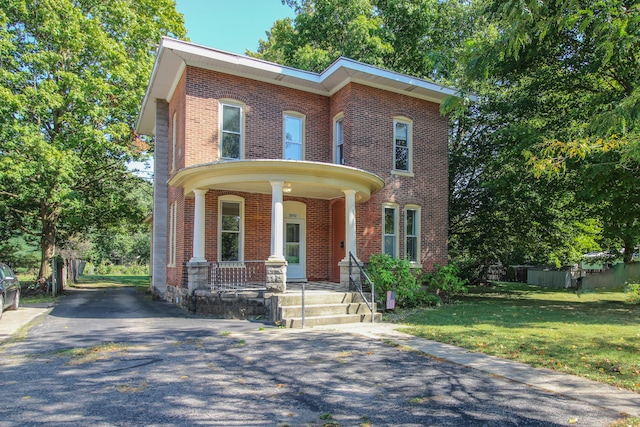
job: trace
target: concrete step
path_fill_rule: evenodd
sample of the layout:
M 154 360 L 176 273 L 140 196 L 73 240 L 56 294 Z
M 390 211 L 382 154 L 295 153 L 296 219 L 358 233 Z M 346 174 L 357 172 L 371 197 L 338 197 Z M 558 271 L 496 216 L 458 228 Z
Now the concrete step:
M 325 304 L 316 304 L 308 305 L 305 300 L 305 316 L 313 317 L 316 316 L 325 316 L 349 314 L 369 314 L 370 310 L 366 303 Z M 281 318 L 289 318 L 302 317 L 302 305 L 292 305 L 279 307 Z
M 363 300 L 359 293 L 355 292 L 334 292 L 314 291 L 305 292 L 305 305 L 327 304 L 354 303 L 363 302 Z M 277 295 L 278 303 L 279 306 L 285 306 L 302 305 L 302 293 L 288 293 L 286 294 Z
M 318 316 L 313 316 L 309 317 L 305 316 L 305 328 L 316 326 L 351 323 L 356 323 L 371 322 L 371 314 L 344 314 L 346 315 Z M 302 319 L 297 317 L 295 318 L 283 318 L 281 321 L 282 326 L 289 328 L 302 328 Z M 379 322 L 383 319 L 381 313 L 375 313 L 374 321 Z

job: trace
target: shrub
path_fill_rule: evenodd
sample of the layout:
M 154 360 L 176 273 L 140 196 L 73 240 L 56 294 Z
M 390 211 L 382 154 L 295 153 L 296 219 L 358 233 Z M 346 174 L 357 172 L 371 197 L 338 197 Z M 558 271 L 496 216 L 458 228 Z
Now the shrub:
M 466 280 L 460 278 L 460 269 L 453 263 L 443 266 L 436 265 L 433 272 L 424 273 L 420 279 L 428 291 L 440 298 L 443 303 L 448 304 L 453 296 L 467 292 L 466 284 Z
M 627 302 L 633 304 L 640 304 L 640 283 L 629 283 L 631 284 L 627 284 L 626 291 L 628 295 L 627 296 Z
M 367 273 L 374 283 L 376 292 L 376 298 L 380 301 L 386 300 L 387 291 L 396 291 L 396 302 L 398 307 L 411 307 L 419 305 L 424 298 L 424 292 L 417 277 L 421 270 L 415 272 L 411 270 L 411 265 L 408 260 L 394 259 L 385 254 L 375 254 L 370 257 L 367 269 Z

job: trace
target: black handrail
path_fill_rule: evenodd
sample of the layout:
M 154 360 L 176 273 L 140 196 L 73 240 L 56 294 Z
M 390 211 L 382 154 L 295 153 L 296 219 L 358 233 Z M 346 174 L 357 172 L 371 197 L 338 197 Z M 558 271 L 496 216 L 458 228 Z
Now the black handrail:
M 374 282 L 369 278 L 361 264 L 358 261 L 350 251 L 349 254 L 349 281 L 351 289 L 355 288 L 360 294 L 366 304 L 369 308 L 371 313 L 371 322 L 374 323 L 375 313 L 375 307 L 374 294 L 375 296 Z M 371 302 L 369 302 L 363 292 L 362 285 L 363 279 L 370 286 L 371 292 Z M 352 272 L 352 268 L 354 264 L 359 270 L 359 274 L 360 280 L 356 281 L 353 278 Z

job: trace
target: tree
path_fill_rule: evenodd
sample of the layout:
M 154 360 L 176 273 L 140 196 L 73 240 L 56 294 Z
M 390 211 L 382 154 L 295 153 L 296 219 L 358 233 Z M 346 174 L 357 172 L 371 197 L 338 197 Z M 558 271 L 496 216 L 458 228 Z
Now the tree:
M 185 34 L 182 16 L 176 12 L 174 0 L 124 0 L 115 2 L 96 0 L 0 0 L 0 92 L 3 102 L 0 106 L 0 190 L 2 211 L 6 214 L 6 227 L 39 236 L 42 255 L 40 276 L 44 275 L 47 261 L 54 253 L 56 243 L 93 226 L 106 227 L 128 217 L 140 218 L 141 212 L 126 202 L 126 195 L 139 185 L 139 180 L 127 171 L 125 163 L 142 155 L 150 148 L 134 134 L 133 128 L 153 63 L 156 45 L 163 34 L 182 38 Z
M 640 6 L 636 2 L 611 0 L 585 3 L 572 0 L 543 2 L 515 1 L 491 1 L 487 10 L 491 24 L 488 37 L 471 44 L 470 63 L 475 77 L 485 76 L 516 99 L 527 100 L 513 105 L 513 117 L 507 129 L 516 132 L 524 127 L 532 137 L 523 151 L 533 172 L 539 177 L 553 175 L 567 181 L 585 213 L 598 221 L 602 230 L 601 240 L 617 246 L 624 245 L 627 261 L 640 237 L 637 221 L 640 213 L 636 180 L 640 147 L 640 50 Z

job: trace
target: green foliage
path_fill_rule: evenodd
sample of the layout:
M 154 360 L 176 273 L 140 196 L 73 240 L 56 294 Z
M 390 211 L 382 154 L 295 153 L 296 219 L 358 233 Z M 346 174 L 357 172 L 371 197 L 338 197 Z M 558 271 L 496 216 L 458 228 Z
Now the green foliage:
M 459 278 L 459 270 L 453 265 L 437 267 L 433 273 L 422 273 L 420 269 L 411 268 L 411 264 L 408 260 L 394 259 L 385 254 L 375 254 L 370 257 L 366 272 L 374 282 L 378 301 L 386 300 L 387 291 L 396 291 L 396 304 L 398 308 L 408 308 L 422 306 L 437 306 L 443 303 L 449 303 L 452 296 L 466 292 L 465 281 Z
M 3 100 L 0 106 L 0 138 L 2 145 L 0 160 L 0 209 L 3 219 L 0 227 L 38 237 L 40 247 L 42 267 L 54 253 L 55 246 L 93 227 L 106 227 L 126 221 L 140 222 L 146 212 L 141 212 L 133 196 L 142 181 L 128 172 L 126 165 L 129 160 L 143 158 L 150 147 L 136 136 L 133 129 L 153 64 L 156 44 L 162 35 L 185 36 L 182 14 L 178 14 L 173 0 L 126 0 L 114 2 L 98 2 L 86 0 L 2 0 L 0 10 L 0 95 Z
M 451 263 L 444 266 L 435 265 L 433 272 L 427 272 L 422 275 L 421 280 L 429 292 L 435 295 L 445 304 L 450 303 L 452 297 L 468 292 L 466 286 L 467 281 L 461 278 L 459 269 L 455 264 Z
M 398 259 L 394 259 L 386 254 L 375 254 L 370 257 L 367 269 L 367 273 L 375 285 L 376 297 L 378 301 L 382 301 L 386 300 L 387 291 L 396 291 L 396 307 L 412 307 L 423 304 L 426 300 L 427 296 L 418 279 L 418 274 L 420 274 L 420 270 L 412 271 L 411 264 L 408 260 Z
M 89 263 L 85 266 L 85 275 L 115 275 L 132 276 L 149 275 L 149 265 L 139 265 L 135 264 L 131 265 L 114 265 L 104 261 L 103 263 L 96 265 Z
M 640 304 L 640 283 L 629 283 L 626 288 L 627 298 L 627 302 L 633 304 Z

